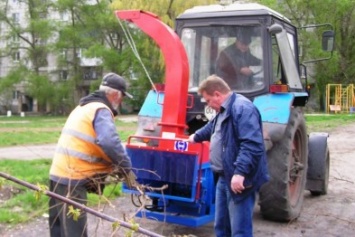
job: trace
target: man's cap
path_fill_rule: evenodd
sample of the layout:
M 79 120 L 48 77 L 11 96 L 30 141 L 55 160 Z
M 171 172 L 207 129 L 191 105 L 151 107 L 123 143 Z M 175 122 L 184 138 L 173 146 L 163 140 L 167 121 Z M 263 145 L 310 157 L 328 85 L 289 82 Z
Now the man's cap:
M 107 73 L 103 78 L 101 85 L 105 86 L 118 90 L 122 92 L 124 96 L 126 96 L 131 99 L 134 97 L 129 93 L 126 91 L 127 87 L 126 82 L 123 77 L 120 76 L 114 73 Z
M 247 45 L 249 45 L 251 41 L 251 37 L 249 36 L 245 36 L 241 35 L 243 36 L 238 37 L 238 40 L 244 44 Z
M 237 40 L 243 43 L 244 44 L 249 45 L 251 42 L 251 33 L 247 30 L 240 30 L 239 32 L 238 30 L 237 36 Z

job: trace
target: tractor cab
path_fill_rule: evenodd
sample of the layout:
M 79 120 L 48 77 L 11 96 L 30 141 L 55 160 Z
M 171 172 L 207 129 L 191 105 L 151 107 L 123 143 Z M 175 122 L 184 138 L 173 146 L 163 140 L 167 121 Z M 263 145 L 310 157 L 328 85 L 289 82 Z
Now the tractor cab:
M 233 90 L 253 100 L 257 96 L 262 95 L 281 88 L 286 91 L 303 91 L 303 87 L 300 82 L 296 28 L 290 22 L 287 18 L 267 7 L 255 3 L 247 4 L 236 3 L 227 6 L 217 5 L 198 7 L 187 10 L 176 19 L 176 31 L 183 43 L 187 54 L 190 72 L 189 79 L 189 93 L 194 96 L 193 107 L 187 110 L 187 122 L 190 134 L 207 122 L 216 113 L 211 109 L 206 107 L 197 94 L 197 89 L 201 81 L 205 79 L 212 74 L 216 74 L 225 80 Z M 284 88 L 275 85 L 285 85 Z M 288 74 L 283 73 L 287 70 Z

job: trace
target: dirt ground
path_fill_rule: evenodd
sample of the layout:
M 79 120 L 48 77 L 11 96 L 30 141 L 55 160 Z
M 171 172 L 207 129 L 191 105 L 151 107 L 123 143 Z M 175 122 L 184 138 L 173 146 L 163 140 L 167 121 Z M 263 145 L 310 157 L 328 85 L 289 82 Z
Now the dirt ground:
M 262 219 L 258 205 L 255 209 L 254 222 L 254 237 L 334 237 L 355 236 L 355 136 L 355 124 L 345 125 L 330 132 L 329 145 L 331 159 L 330 170 L 330 176 L 328 194 L 324 196 L 316 197 L 311 196 L 309 192 L 305 191 L 305 198 L 302 213 L 298 219 L 290 223 L 281 223 L 273 222 Z M 198 228 L 191 228 L 144 219 L 136 218 L 141 227 L 156 233 L 166 236 L 187 236 L 210 237 L 214 236 L 212 223 Z M 45 237 L 49 236 L 47 218 L 44 216 L 29 223 L 20 225 L 13 227 L 0 225 L 0 236 L 9 237 Z M 112 235 L 111 223 L 105 221 L 101 221 L 97 218 L 89 214 L 89 236 L 126 236 L 128 230 L 121 227 L 120 231 Z M 137 210 L 132 204 L 129 196 L 124 196 L 113 201 L 114 207 L 106 207 L 104 213 L 122 220 L 124 215 L 129 216 L 134 214 Z M 135 233 L 133 236 L 144 236 Z

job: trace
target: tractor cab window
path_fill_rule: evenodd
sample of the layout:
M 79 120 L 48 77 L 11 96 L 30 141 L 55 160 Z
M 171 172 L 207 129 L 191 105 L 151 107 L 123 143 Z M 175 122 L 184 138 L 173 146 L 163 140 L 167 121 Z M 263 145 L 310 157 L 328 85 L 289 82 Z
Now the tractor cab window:
M 295 51 L 295 39 L 294 35 L 283 30 L 282 32 L 272 36 L 272 47 L 273 71 L 272 84 L 286 84 L 292 89 L 302 89 L 302 84 L 300 83 L 300 79 L 299 68 L 297 68 L 297 54 Z
M 284 75 L 283 70 L 280 54 L 276 39 L 276 38 L 274 35 L 272 38 L 272 50 L 273 72 L 273 78 L 272 76 L 273 82 L 271 83 L 276 84 L 287 84 L 287 81 Z
M 264 85 L 263 59 L 263 55 L 261 35 L 261 27 L 254 25 L 240 25 L 236 26 L 211 26 L 188 28 L 183 29 L 181 38 L 185 47 L 189 61 L 190 75 L 189 88 L 197 88 L 200 82 L 212 74 L 216 74 L 225 80 L 233 90 L 243 93 L 247 93 L 263 89 Z

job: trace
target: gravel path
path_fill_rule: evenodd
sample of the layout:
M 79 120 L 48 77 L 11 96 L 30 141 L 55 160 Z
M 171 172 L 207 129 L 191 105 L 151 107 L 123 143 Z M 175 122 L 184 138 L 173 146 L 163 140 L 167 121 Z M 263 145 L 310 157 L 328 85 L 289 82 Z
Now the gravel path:
M 0 159 L 11 159 L 30 160 L 42 158 L 52 158 L 55 150 L 56 144 L 45 144 L 43 145 L 25 145 L 10 147 L 6 147 L 0 148 Z

